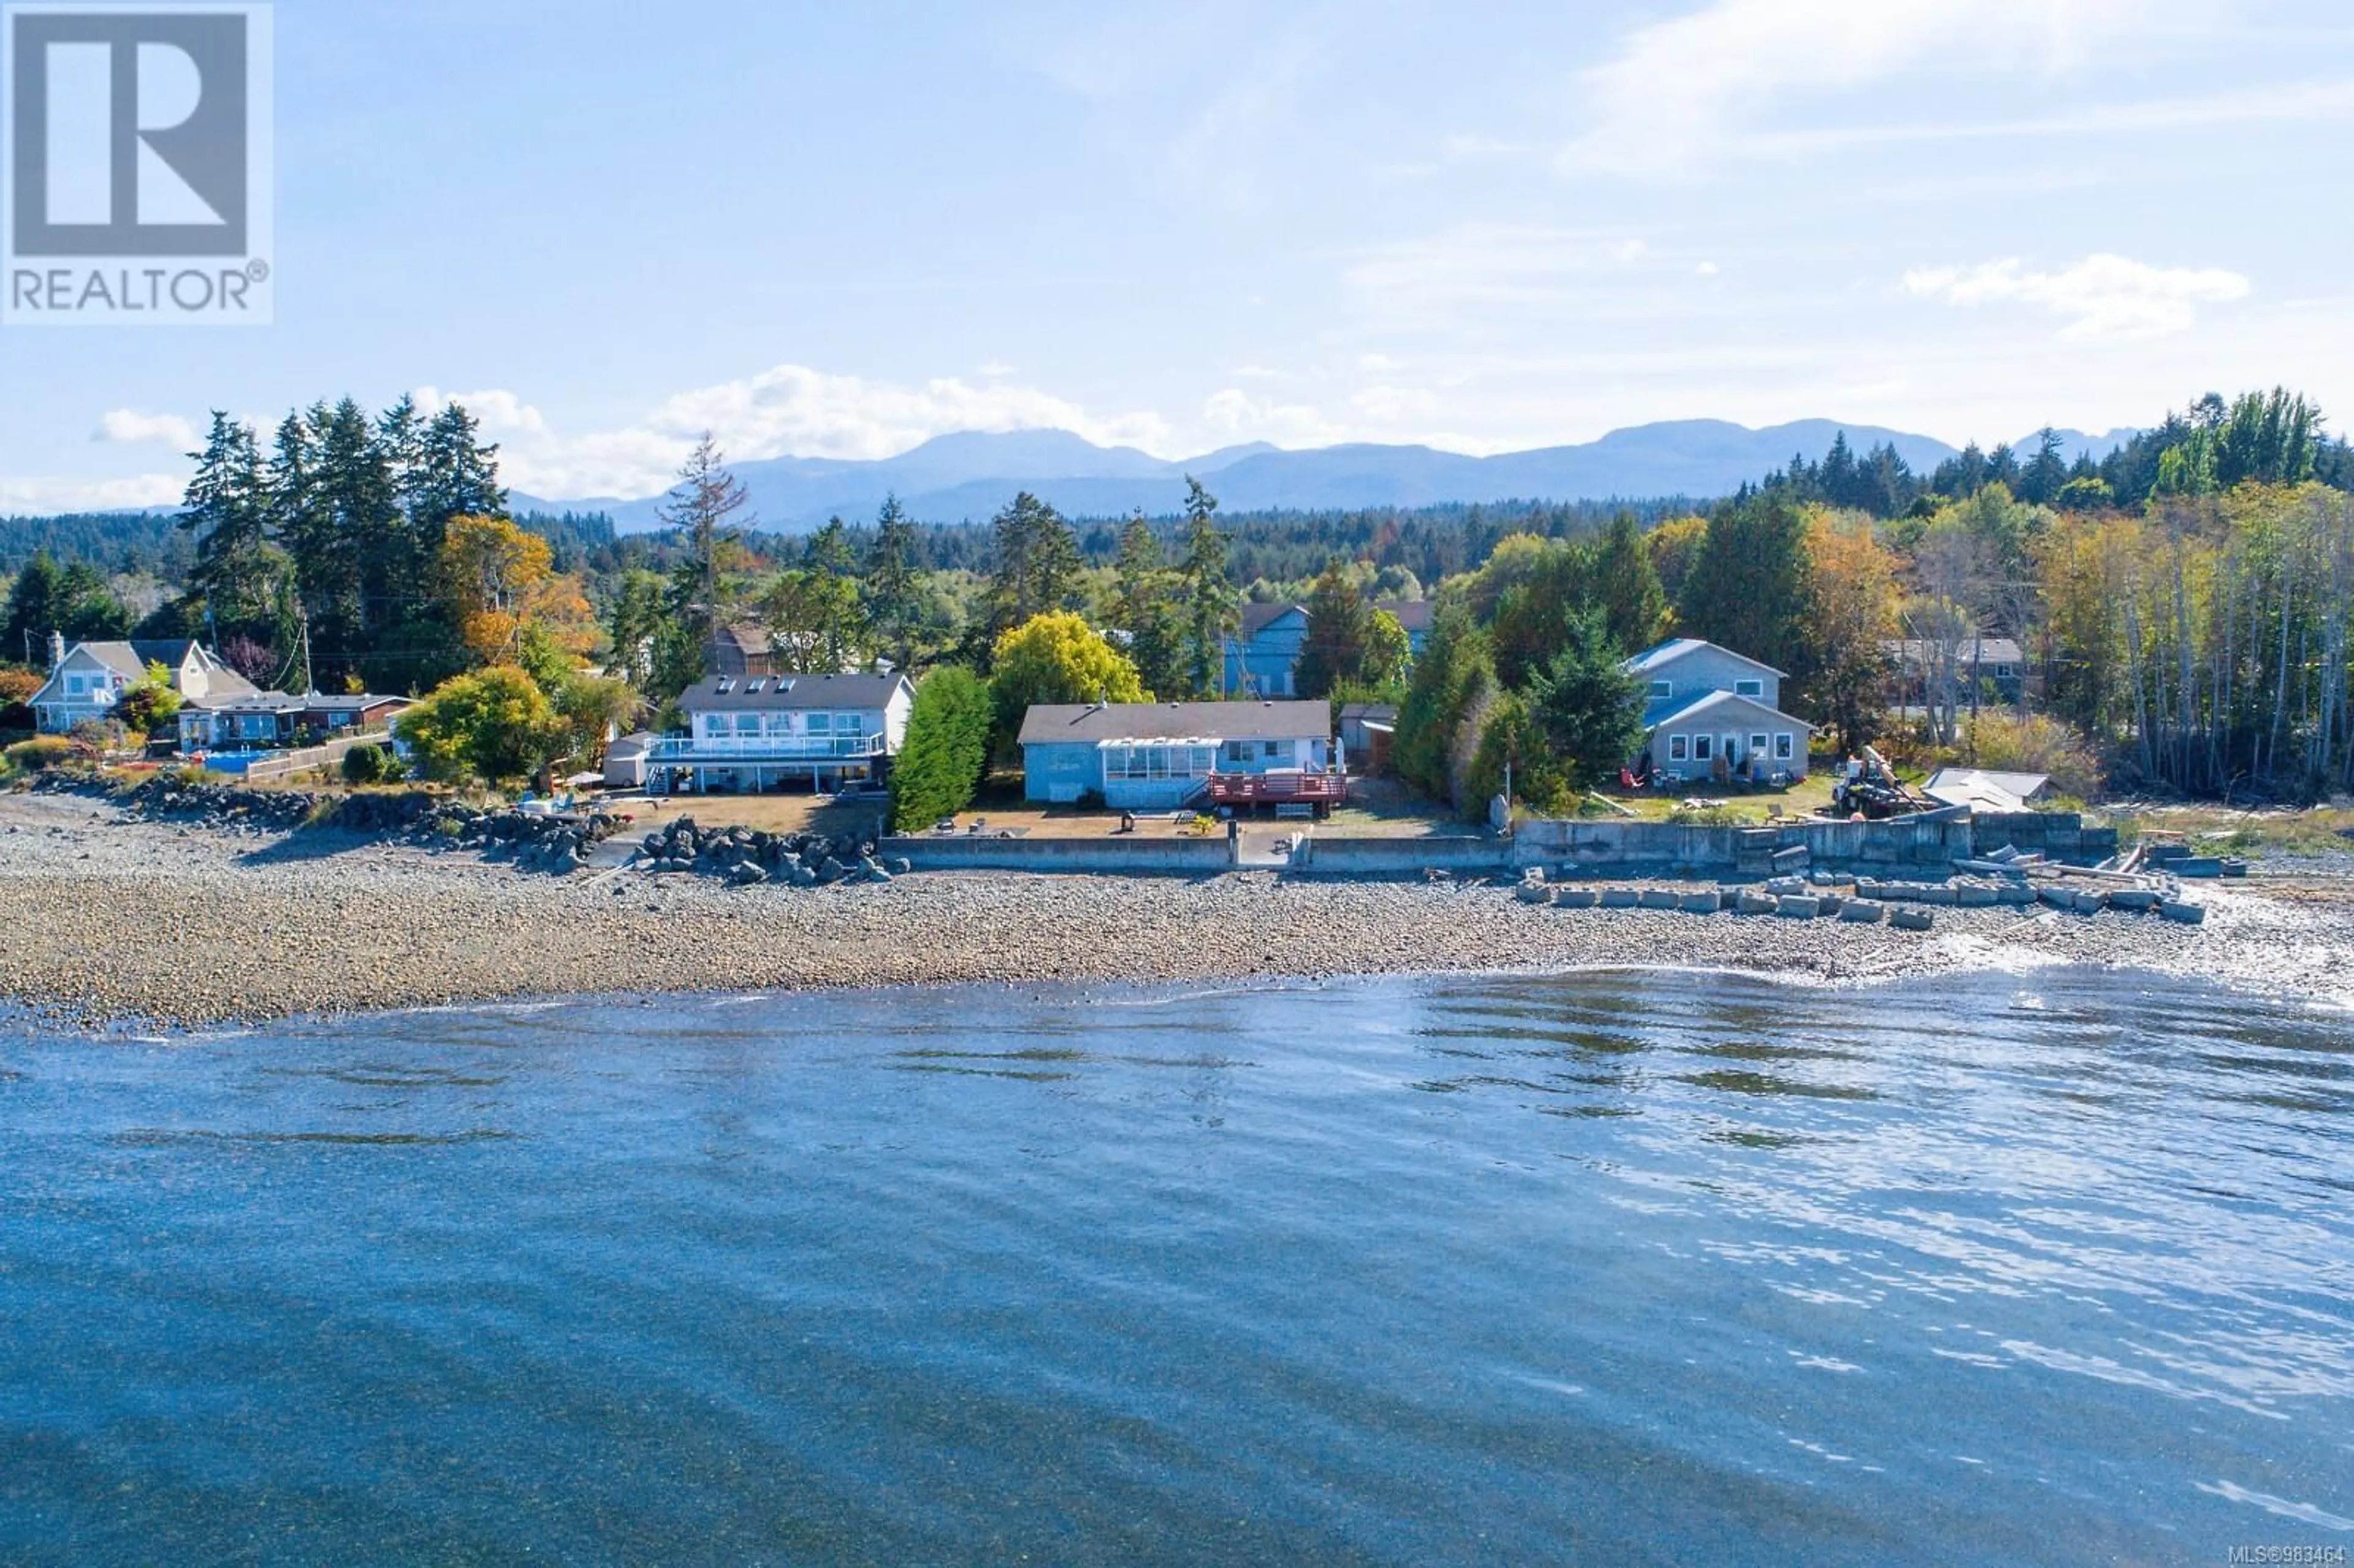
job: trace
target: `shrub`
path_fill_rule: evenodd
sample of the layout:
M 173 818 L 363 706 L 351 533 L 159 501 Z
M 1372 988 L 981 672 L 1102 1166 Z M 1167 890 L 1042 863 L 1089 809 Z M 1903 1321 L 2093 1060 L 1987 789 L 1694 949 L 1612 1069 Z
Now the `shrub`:
M 389 748 L 375 744 L 355 745 L 345 752 L 340 764 L 341 776 L 346 783 L 362 786 L 397 780 L 401 775 L 402 769 L 398 757 Z
M 995 711 L 990 683 L 962 666 L 948 666 L 931 672 L 917 689 L 902 749 L 890 775 L 891 817 L 896 832 L 918 831 L 961 810 L 973 800 L 986 768 Z
M 78 749 L 70 741 L 59 736 L 41 736 L 12 744 L 0 750 L 0 782 L 13 782 L 27 776 L 58 767 L 77 758 Z
M 1967 729 L 1961 750 L 1967 766 L 1996 771 L 2047 774 L 2054 794 L 2087 799 L 2099 795 L 2103 782 L 2101 768 L 2084 737 L 2068 725 L 2050 715 L 1985 712 Z

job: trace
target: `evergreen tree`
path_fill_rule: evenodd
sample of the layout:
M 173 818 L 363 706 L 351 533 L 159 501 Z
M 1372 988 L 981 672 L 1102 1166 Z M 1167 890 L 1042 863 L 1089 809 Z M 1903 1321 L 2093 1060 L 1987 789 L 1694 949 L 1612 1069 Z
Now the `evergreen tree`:
M 1807 516 L 1785 493 L 1768 492 L 1742 503 L 1722 506 L 1709 522 L 1707 533 L 1685 582 L 1678 611 L 1681 628 L 1689 635 L 1711 641 L 1776 668 L 1797 670 L 1804 646 L 1803 628 L 1808 609 Z
M 875 535 L 865 563 L 866 611 L 884 652 L 904 669 L 914 662 L 913 635 L 921 611 L 917 580 L 918 553 L 914 527 L 895 495 L 888 495 L 878 514 Z
M 1392 760 L 1401 778 L 1432 798 L 1453 799 L 1457 744 L 1468 715 L 1496 689 L 1496 679 L 1483 637 L 1464 609 L 1442 602 L 1423 655 L 1416 662 L 1405 703 L 1401 706 Z
M 1176 577 L 1167 569 L 1161 546 L 1140 509 L 1123 529 L 1116 568 L 1116 589 L 1113 610 L 1119 628 L 1129 635 L 1129 653 L 1146 686 L 1157 692 L 1177 692 L 1185 686 L 1183 640 L 1174 600 Z
M 753 521 L 741 515 L 748 500 L 743 484 L 731 474 L 711 432 L 705 431 L 680 470 L 680 482 L 658 514 L 664 524 L 681 533 L 685 553 L 673 577 L 672 598 L 673 613 L 688 644 L 696 650 L 695 678 L 699 678 L 705 650 L 733 604 L 727 575 L 741 552 L 740 530 Z
M 848 541 L 847 530 L 842 517 L 835 515 L 830 517 L 824 525 L 811 535 L 804 545 L 802 562 L 804 568 L 839 578 L 854 578 L 857 570 L 856 556 Z
M 1041 614 L 1071 608 L 1084 565 L 1074 534 L 1057 511 L 1029 493 L 1022 492 L 991 521 L 996 560 L 985 598 L 981 630 L 991 643 L 1001 635 Z
M 1238 623 L 1238 609 L 1229 573 L 1226 538 L 1214 522 L 1219 503 L 1193 476 L 1187 475 L 1185 552 L 1181 570 L 1184 593 L 1189 683 L 1193 694 L 1205 696 L 1215 692 L 1223 682 L 1225 640 Z
M 269 482 L 253 429 L 215 410 L 205 450 L 192 455 L 198 465 L 186 491 L 178 525 L 196 536 L 196 557 L 186 585 L 215 641 L 240 633 L 275 642 L 282 637 L 292 592 L 292 562 L 270 539 L 272 510 Z
M 1615 776 L 1641 746 L 1645 685 L 1624 667 L 1625 652 L 1609 635 L 1606 623 L 1598 610 L 1575 613 L 1566 623 L 1564 643 L 1547 669 L 1532 679 L 1529 694 L 1530 711 L 1544 744 L 1553 773 L 1573 787 L 1586 787 Z
M 1622 649 L 1638 652 L 1656 644 L 1667 618 L 1667 599 L 1650 552 L 1631 513 L 1622 510 L 1615 515 L 1594 562 L 1594 598 L 1603 616 L 1609 637 Z
M 994 712 L 990 685 L 965 667 L 951 665 L 932 671 L 917 688 L 902 748 L 891 772 L 892 822 L 898 832 L 917 832 L 969 806 L 981 783 L 988 763 Z
M 1325 698 L 1340 683 L 1363 680 L 1371 640 L 1372 611 L 1346 565 L 1337 556 L 1330 558 L 1307 600 L 1309 625 L 1297 665 L 1295 677 L 1299 696 L 1309 699 Z
M 340 559 L 346 570 L 334 589 L 311 605 L 311 640 L 319 679 L 338 683 L 346 676 L 358 675 L 380 690 L 406 683 L 408 656 L 417 652 L 380 634 L 431 599 L 429 569 L 419 559 L 396 487 L 391 462 L 373 421 L 355 400 L 345 397 L 316 427 L 313 486 L 318 509 L 337 538 L 330 559 Z

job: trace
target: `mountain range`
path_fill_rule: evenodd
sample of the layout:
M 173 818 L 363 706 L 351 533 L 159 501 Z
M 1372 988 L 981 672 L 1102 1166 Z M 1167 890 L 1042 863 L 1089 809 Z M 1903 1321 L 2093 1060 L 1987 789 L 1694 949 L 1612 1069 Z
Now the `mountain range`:
M 733 464 L 759 527 L 801 532 L 833 515 L 865 523 L 892 493 L 918 522 L 983 522 L 1024 489 L 1072 517 L 1173 514 L 1182 507 L 1188 473 L 1207 482 L 1226 511 L 1348 509 L 1528 500 L 1556 502 L 1723 495 L 1801 456 L 1819 461 L 1842 430 L 1857 453 L 1888 443 L 1918 472 L 1933 469 L 1956 450 L 1935 439 L 1876 427 L 1811 418 L 1755 430 L 1717 419 L 1661 422 L 1615 430 L 1592 442 L 1476 457 L 1416 445 L 1353 444 L 1291 450 L 1256 441 L 1172 461 L 1128 447 L 1101 447 L 1070 432 L 1048 429 L 944 434 L 895 457 L 872 461 L 789 457 Z M 656 528 L 664 496 L 554 500 L 516 493 L 514 510 L 603 512 L 625 533 Z M 2137 432 L 2118 429 L 2099 436 L 2061 430 L 2063 458 L 2102 457 Z M 2023 459 L 2036 450 L 2036 436 L 2015 443 Z

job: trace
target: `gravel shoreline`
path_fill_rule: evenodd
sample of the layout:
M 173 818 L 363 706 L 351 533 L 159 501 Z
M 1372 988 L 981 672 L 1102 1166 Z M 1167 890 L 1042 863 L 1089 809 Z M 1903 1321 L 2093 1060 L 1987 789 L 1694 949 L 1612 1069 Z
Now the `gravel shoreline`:
M 438 853 L 330 832 L 261 838 L 133 820 L 109 805 L 75 796 L 0 795 L 0 916 L 17 936 L 0 972 L 0 1002 L 53 1025 L 197 1028 L 296 1016 L 571 995 L 862 988 L 946 983 L 1124 984 L 1643 966 L 1733 969 L 1829 984 L 2055 964 L 2113 966 L 2354 1001 L 2354 884 L 2322 876 L 2200 888 L 2210 919 L 2197 929 L 2148 919 L 1990 909 L 1943 910 L 1928 936 L 1829 922 L 1523 906 L 1506 886 L 1288 882 L 1250 872 L 1204 881 L 974 873 L 917 874 L 885 885 L 732 888 L 697 875 L 580 874 L 561 881 L 462 853 Z

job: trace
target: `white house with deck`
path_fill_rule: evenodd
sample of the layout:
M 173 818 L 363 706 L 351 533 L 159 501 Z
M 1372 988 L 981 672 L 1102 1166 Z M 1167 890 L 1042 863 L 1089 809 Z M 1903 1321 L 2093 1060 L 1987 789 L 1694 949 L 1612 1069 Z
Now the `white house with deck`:
M 664 736 L 652 744 L 643 758 L 647 788 L 655 791 L 757 791 L 807 784 L 813 791 L 881 778 L 902 746 L 913 701 L 913 688 L 904 676 L 893 673 L 714 675 L 688 688 L 679 698 L 686 732 Z
M 1626 669 L 1646 683 L 1645 750 L 1635 770 L 1638 776 L 1687 783 L 1737 779 L 1756 783 L 1790 782 L 1806 778 L 1811 726 L 1779 710 L 1783 672 L 1718 645 L 1693 638 L 1664 642 L 1628 661 Z

